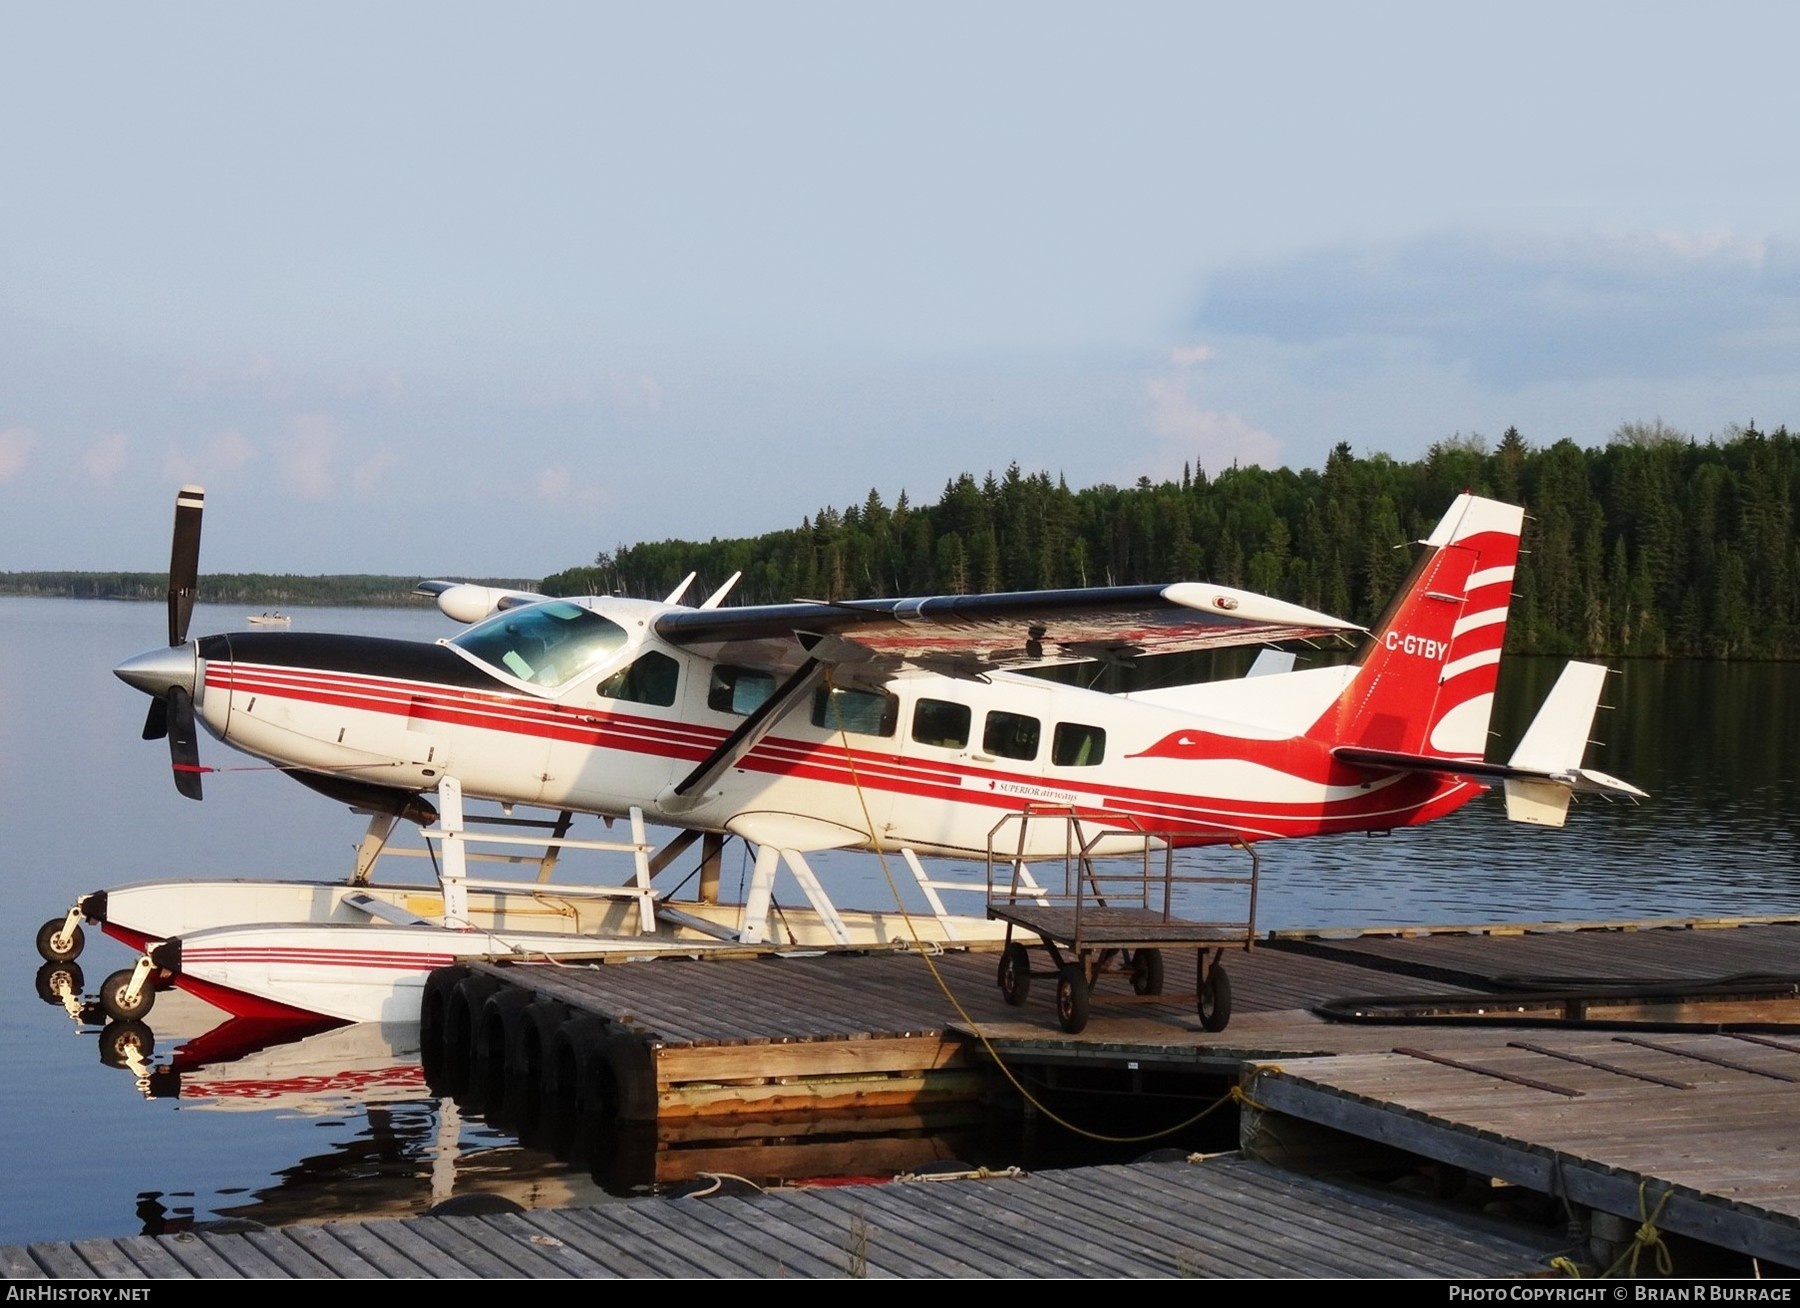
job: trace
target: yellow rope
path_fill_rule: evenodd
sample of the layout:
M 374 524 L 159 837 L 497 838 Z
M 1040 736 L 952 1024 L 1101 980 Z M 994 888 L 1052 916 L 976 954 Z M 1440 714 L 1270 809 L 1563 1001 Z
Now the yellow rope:
M 1248 1102 L 1236 1085 L 1228 1093 L 1185 1120 L 1162 1130 L 1139 1135 L 1119 1136 L 1085 1129 L 1058 1115 L 1031 1094 L 1000 1055 L 978 1021 L 971 1017 L 953 992 L 931 956 L 936 942 L 926 942 L 920 937 L 911 912 L 905 906 L 874 823 L 856 766 L 841 712 L 833 700 L 833 712 L 851 780 L 861 808 L 872 851 L 876 854 L 897 908 L 912 937 L 915 952 L 924 959 L 942 993 L 965 1024 L 972 1029 L 989 1056 L 1023 1099 L 1047 1119 L 1078 1136 L 1106 1144 L 1143 1144 L 1188 1129 L 1233 1099 Z M 828 691 L 833 688 L 831 669 L 826 668 L 825 683 Z
M 1673 1273 L 1673 1256 L 1654 1223 L 1673 1194 L 1673 1189 L 1666 1190 L 1658 1201 L 1654 1212 L 1645 1213 L 1647 1181 L 1640 1181 L 1638 1192 L 1640 1223 L 1628 1248 L 1603 1275 L 1611 1277 L 1629 1261 L 1629 1275 L 1634 1278 L 1638 1276 L 1640 1258 L 1646 1251 L 1655 1250 L 1658 1274 L 1665 1276 Z

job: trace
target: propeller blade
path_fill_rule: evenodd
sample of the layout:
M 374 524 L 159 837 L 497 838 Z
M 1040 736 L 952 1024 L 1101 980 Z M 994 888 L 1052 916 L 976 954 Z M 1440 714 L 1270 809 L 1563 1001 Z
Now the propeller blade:
M 177 498 L 173 532 L 168 595 L 168 633 L 170 646 L 178 646 L 185 642 L 197 591 L 197 575 L 204 496 L 203 488 L 196 485 L 182 486 Z
M 184 796 L 196 801 L 202 798 L 201 774 L 192 698 L 186 690 L 178 686 L 170 689 L 167 695 L 167 729 L 176 789 Z
M 162 697 L 155 697 L 151 701 L 141 736 L 145 740 L 163 739 L 168 733 L 168 705 Z

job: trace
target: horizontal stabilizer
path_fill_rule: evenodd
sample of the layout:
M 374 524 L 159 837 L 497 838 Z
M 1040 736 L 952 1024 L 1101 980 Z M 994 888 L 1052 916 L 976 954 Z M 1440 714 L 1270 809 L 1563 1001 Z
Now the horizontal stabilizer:
M 1579 793 L 1614 798 L 1647 798 L 1646 791 L 1607 774 L 1581 765 L 1608 669 L 1597 664 L 1569 663 L 1506 764 L 1346 746 L 1332 749 L 1332 756 L 1339 761 L 1373 769 L 1432 773 L 1504 784 L 1509 819 L 1529 824 L 1560 827 L 1564 824 L 1571 797 Z

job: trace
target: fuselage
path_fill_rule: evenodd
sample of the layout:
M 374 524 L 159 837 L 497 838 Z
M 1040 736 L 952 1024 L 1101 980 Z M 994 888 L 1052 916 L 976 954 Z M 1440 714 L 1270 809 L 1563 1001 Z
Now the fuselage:
M 207 729 L 225 743 L 279 765 L 418 794 L 454 775 L 467 796 L 613 816 L 639 807 L 650 821 L 734 833 L 795 848 L 871 847 L 982 857 L 989 852 L 1061 856 L 1069 838 L 1060 823 L 1022 823 L 1009 814 L 1080 811 L 1092 829 L 1148 832 L 1190 845 L 1385 829 L 1431 821 L 1481 793 L 1475 782 L 1415 774 L 1376 775 L 1332 760 L 1327 742 L 1293 728 L 1330 702 L 1304 672 L 1191 689 L 1178 708 L 1007 673 L 965 678 L 910 671 L 881 680 L 829 674 L 697 793 L 675 788 L 729 739 L 785 678 L 782 655 L 728 662 L 661 642 L 648 628 L 661 605 L 613 597 L 557 602 L 573 663 L 559 668 L 520 609 L 438 644 L 262 631 L 199 640 L 196 706 Z M 1279 708 L 1240 721 L 1258 703 Z

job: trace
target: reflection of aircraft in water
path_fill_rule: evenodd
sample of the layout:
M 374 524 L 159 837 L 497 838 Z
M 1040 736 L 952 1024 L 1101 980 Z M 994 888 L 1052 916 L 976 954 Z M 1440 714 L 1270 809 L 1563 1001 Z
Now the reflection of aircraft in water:
M 228 1111 L 276 1109 L 309 1115 L 342 1112 L 346 1107 L 390 1100 L 424 1099 L 430 1097 L 419 1058 L 417 1026 L 368 1023 L 346 1025 L 327 1019 L 298 1022 L 248 1017 L 231 1019 L 176 1046 L 165 1061 L 149 1064 L 139 1074 L 147 1097 L 181 1099 L 194 1107 Z
M 101 1061 L 131 1073 L 145 1099 L 178 1099 L 184 1109 L 291 1117 L 363 1119 L 348 1135 L 282 1169 L 267 1185 L 245 1184 L 253 1200 L 217 1207 L 213 1214 L 269 1226 L 350 1218 L 415 1216 L 440 1204 L 481 1194 L 524 1207 L 557 1207 L 605 1200 L 602 1187 L 552 1157 L 523 1147 L 477 1122 L 471 1130 L 457 1101 L 430 1087 L 421 1059 L 417 1025 L 235 1018 L 183 1038 L 159 1055 L 156 1034 L 142 1021 L 112 1021 L 100 1032 Z M 183 1194 L 183 1204 L 169 1209 L 159 1197 L 143 1211 L 147 1234 L 176 1230 L 208 1214 L 192 1211 L 193 1199 Z M 182 1030 L 195 1015 L 218 1016 L 210 1007 L 192 1002 L 157 1011 Z
M 983 1133 L 985 1108 L 973 1101 L 870 1113 L 778 1114 L 763 1122 L 698 1120 L 655 1126 L 586 1116 L 552 1123 L 547 1118 L 572 1111 L 510 1081 L 492 1080 L 451 1093 L 426 1067 L 416 1025 L 305 1023 L 234 1018 L 184 1038 L 160 1055 L 150 1026 L 140 1021 L 110 1021 L 100 1036 L 102 1061 L 131 1073 L 145 1099 L 178 1099 L 184 1108 L 244 1113 L 365 1118 L 368 1126 L 283 1170 L 276 1184 L 254 1190 L 255 1200 L 217 1213 L 270 1225 L 344 1217 L 407 1216 L 477 1195 L 534 1208 L 604 1202 L 611 1197 L 696 1185 L 721 1176 L 753 1177 L 757 1185 L 872 1179 L 923 1170 L 964 1157 Z M 183 1024 L 211 1009 L 191 1001 L 159 1009 L 160 1016 Z M 178 1229 L 181 1219 L 159 1208 L 150 1224 L 160 1230 Z

